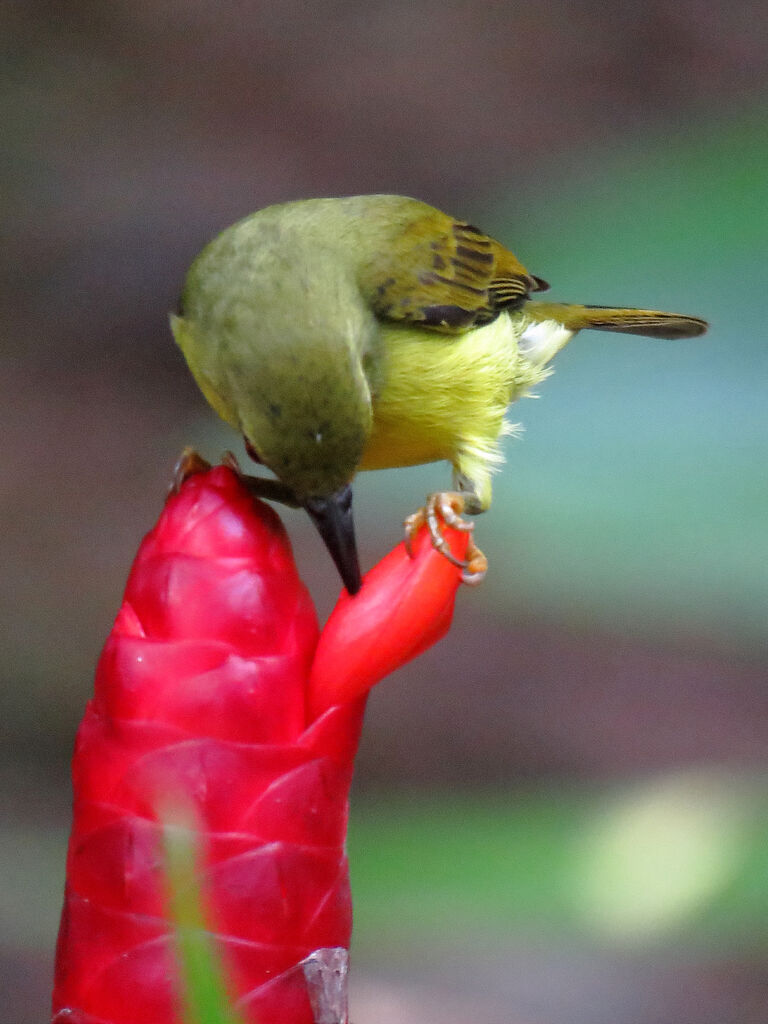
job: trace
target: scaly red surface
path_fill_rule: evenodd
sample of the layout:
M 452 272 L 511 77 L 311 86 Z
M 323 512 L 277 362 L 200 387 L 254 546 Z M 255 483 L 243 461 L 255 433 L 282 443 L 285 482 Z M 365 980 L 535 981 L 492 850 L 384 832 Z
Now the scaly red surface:
M 385 674 L 436 640 L 448 627 L 460 574 L 420 536 L 413 560 L 400 547 L 371 572 L 357 598 L 342 597 L 320 641 L 312 602 L 296 571 L 286 534 L 275 512 L 252 498 L 232 469 L 219 467 L 189 477 L 168 501 L 156 527 L 143 541 L 130 575 L 122 605 L 98 665 L 94 694 L 78 733 L 73 764 L 74 813 L 53 1000 L 54 1024 L 167 1024 L 181 1019 L 173 926 L 168 919 L 159 809 L 175 802 L 193 811 L 199 827 L 206 917 L 222 957 L 234 1005 L 253 1024 L 313 1024 L 301 960 L 318 948 L 350 946 L 351 904 L 345 844 L 349 787 L 368 689 Z M 467 535 L 449 532 L 454 551 L 461 555 Z

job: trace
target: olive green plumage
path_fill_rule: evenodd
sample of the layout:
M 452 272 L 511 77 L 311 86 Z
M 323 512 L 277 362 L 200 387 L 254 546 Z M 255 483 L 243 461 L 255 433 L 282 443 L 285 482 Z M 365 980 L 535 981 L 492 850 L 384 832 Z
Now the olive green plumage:
M 485 509 L 491 501 L 491 474 L 501 460 L 498 444 L 508 404 L 546 377 L 548 360 L 579 330 L 586 327 L 668 337 L 694 336 L 706 328 L 698 318 L 646 311 L 529 302 L 529 294 L 547 287 L 500 244 L 477 229 L 414 199 L 377 195 L 335 199 L 315 199 L 269 207 L 228 228 L 202 251 L 187 275 L 179 316 L 172 317 L 173 332 L 203 393 L 217 412 L 244 436 L 253 455 L 271 469 L 293 498 L 312 512 L 343 494 L 358 470 L 445 460 L 453 464 L 456 486 L 467 494 L 469 512 Z

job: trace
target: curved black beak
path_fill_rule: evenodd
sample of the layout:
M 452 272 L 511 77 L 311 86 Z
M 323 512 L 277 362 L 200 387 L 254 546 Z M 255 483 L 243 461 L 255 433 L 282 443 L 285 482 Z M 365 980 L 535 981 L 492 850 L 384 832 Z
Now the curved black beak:
M 360 590 L 362 584 L 355 538 L 352 510 L 352 489 L 349 484 L 330 496 L 309 498 L 304 502 L 304 506 L 318 530 L 339 572 L 347 591 L 353 596 Z

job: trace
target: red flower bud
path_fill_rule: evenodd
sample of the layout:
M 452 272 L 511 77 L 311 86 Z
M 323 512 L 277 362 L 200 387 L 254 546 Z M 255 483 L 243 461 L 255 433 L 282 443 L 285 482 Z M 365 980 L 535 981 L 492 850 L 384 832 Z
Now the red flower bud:
M 130 575 L 124 599 L 97 668 L 95 693 L 79 730 L 73 764 L 74 818 L 67 865 L 67 884 L 57 955 L 53 1006 L 55 1024 L 163 1024 L 181 1020 L 173 926 L 168 916 L 159 809 L 176 803 L 191 810 L 200 828 L 201 891 L 208 923 L 224 965 L 232 1000 L 247 1021 L 262 1024 L 313 1024 L 313 1014 L 301 961 L 316 950 L 350 945 L 351 906 L 345 845 L 348 790 L 367 691 L 380 677 L 431 644 L 447 630 L 460 573 L 420 537 L 413 561 L 399 548 L 369 573 L 357 598 L 341 597 L 317 649 L 316 613 L 293 564 L 289 542 L 275 512 L 252 499 L 232 469 L 221 467 L 189 477 L 167 503 L 156 527 L 143 541 Z
M 336 703 L 349 700 L 367 692 L 373 685 L 438 641 L 450 628 L 456 591 L 461 579 L 461 571 L 434 549 L 425 528 L 415 540 L 413 557 L 409 556 L 402 542 L 366 575 L 362 590 L 353 598 L 344 590 L 321 634 L 309 679 L 308 704 L 310 718 Z M 464 556 L 468 542 L 468 533 L 444 528 L 453 552 L 459 559 Z

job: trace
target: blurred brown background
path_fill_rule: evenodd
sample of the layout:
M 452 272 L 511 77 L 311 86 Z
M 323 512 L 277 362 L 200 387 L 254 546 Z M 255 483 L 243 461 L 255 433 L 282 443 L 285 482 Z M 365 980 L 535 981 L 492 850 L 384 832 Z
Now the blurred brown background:
M 2 330 L 3 692 L 0 953 L 17 1024 L 44 1020 L 66 844 L 69 750 L 133 552 L 158 512 L 174 458 L 190 442 L 211 458 L 240 445 L 204 406 L 172 342 L 166 322 L 191 259 L 216 231 L 259 206 L 296 197 L 380 191 L 412 194 L 496 232 L 563 298 L 678 308 L 713 320 L 706 340 L 677 347 L 584 335 L 561 359 L 539 402 L 518 407 L 527 435 L 512 444 L 493 510 L 477 527 L 492 570 L 482 592 L 462 594 L 452 638 L 381 688 L 372 701 L 359 772 L 359 1020 L 535 1021 L 547 1024 L 762 1022 L 768 1017 L 767 930 L 755 908 L 768 909 L 764 777 L 768 736 L 766 389 L 768 375 L 762 294 L 767 249 L 768 9 L 720 2 L 371 3 L 250 3 L 156 0 L 57 3 L 13 0 L 3 8 Z M 565 875 L 548 857 L 564 836 L 541 825 L 589 804 L 578 834 L 629 791 L 629 816 L 639 785 L 652 802 L 670 785 L 686 814 L 694 804 L 723 827 L 686 847 L 694 875 L 704 850 L 743 845 L 677 915 L 672 931 L 637 928 L 612 904 L 624 931 L 573 921 L 575 912 L 538 905 L 529 892 Z M 367 838 L 388 821 L 408 872 L 408 823 L 449 821 L 459 835 L 469 806 L 489 798 L 489 819 L 539 838 L 544 880 L 520 874 L 503 923 L 469 919 L 461 878 L 431 895 L 443 914 L 407 941 L 374 912 L 382 865 L 366 858 Z M 357 489 L 364 560 L 369 564 L 397 541 L 400 521 L 446 473 L 432 468 L 362 478 Z M 304 518 L 286 514 L 300 564 L 324 614 L 339 584 Z M 516 877 L 514 857 L 490 869 L 482 846 L 462 871 L 487 874 L 489 888 Z M 662 848 L 679 814 L 649 815 Z M 617 853 L 617 889 L 643 890 Z M 439 872 L 436 865 L 412 895 L 413 908 Z

